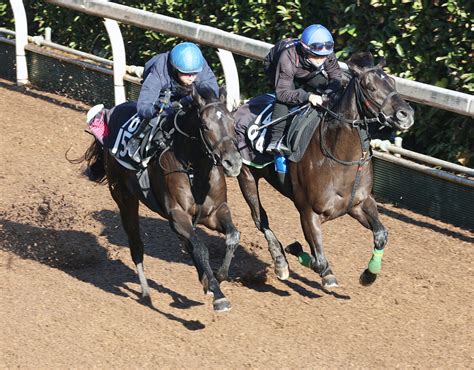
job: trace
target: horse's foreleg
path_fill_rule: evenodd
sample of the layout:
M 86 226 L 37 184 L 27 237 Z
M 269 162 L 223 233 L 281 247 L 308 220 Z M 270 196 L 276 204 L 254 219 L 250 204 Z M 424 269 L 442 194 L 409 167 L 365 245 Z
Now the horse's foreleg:
M 172 228 L 177 234 L 184 238 L 198 272 L 198 276 L 206 293 L 209 291 L 213 294 L 214 298 L 213 305 L 215 311 L 227 311 L 231 309 L 231 305 L 229 301 L 224 295 L 220 288 L 219 283 L 215 277 L 209 263 L 209 253 L 207 248 L 198 237 L 192 225 L 192 220 L 189 214 L 180 209 L 175 209 L 170 212 L 169 222 Z
M 383 253 L 388 240 L 388 232 L 384 226 L 380 221 L 376 203 L 374 199 L 370 196 L 360 205 L 354 208 L 350 211 L 350 215 L 360 222 L 365 227 L 373 231 L 374 248 L 371 260 L 369 261 L 368 268 L 360 275 L 360 281 L 362 285 L 371 285 L 376 279 L 377 274 L 381 271 L 381 265 Z
M 321 276 L 323 287 L 327 288 L 336 287 L 338 286 L 336 278 L 331 269 L 328 261 L 324 253 L 322 237 L 321 222 L 318 215 L 310 208 L 306 208 L 303 210 L 299 210 L 301 222 L 305 238 L 311 248 L 311 252 L 315 260 L 314 261 L 311 268 Z
M 210 228 L 226 234 L 226 253 L 222 264 L 218 270 L 216 276 L 219 281 L 223 281 L 228 279 L 228 273 L 234 253 L 239 244 L 240 238 L 240 233 L 236 228 L 232 220 L 231 213 L 227 203 L 222 203 L 212 216 L 204 224 Z
M 150 291 L 145 274 L 143 262 L 144 248 L 139 232 L 139 216 L 138 214 L 139 200 L 130 193 L 124 186 L 122 187 L 118 184 L 113 185 L 110 181 L 109 184 L 110 191 L 119 208 L 123 227 L 127 235 L 132 259 L 136 267 L 142 290 L 142 299 L 149 299 L 150 295 Z
M 264 235 L 267 241 L 270 253 L 274 262 L 274 270 L 278 278 L 282 280 L 288 279 L 289 275 L 289 268 L 283 248 L 281 244 L 269 226 L 269 223 L 267 215 L 260 201 L 257 181 L 248 167 L 243 166 L 238 177 L 239 185 L 243 195 L 251 211 L 252 218 L 256 226 Z

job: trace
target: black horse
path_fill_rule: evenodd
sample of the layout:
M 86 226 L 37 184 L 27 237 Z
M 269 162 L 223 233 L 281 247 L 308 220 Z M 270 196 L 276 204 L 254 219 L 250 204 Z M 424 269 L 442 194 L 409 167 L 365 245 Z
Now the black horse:
M 289 162 L 288 167 L 289 180 L 283 184 L 271 165 L 260 169 L 244 165 L 238 179 L 241 190 L 251 210 L 252 217 L 258 229 L 265 235 L 274 263 L 275 272 L 280 279 L 287 279 L 289 275 L 288 263 L 281 244 L 269 226 L 268 218 L 259 198 L 258 181 L 263 178 L 282 194 L 291 199 L 298 210 L 305 238 L 311 249 L 312 257 L 309 266 L 321 276 L 324 287 L 337 286 L 337 281 L 324 254 L 321 227 L 322 223 L 339 217 L 347 213 L 373 232 L 375 248 L 368 267 L 361 276 L 361 283 L 367 285 L 375 281 L 376 275 L 380 270 L 382 253 L 387 242 L 387 231 L 380 221 L 375 200 L 371 195 L 373 180 L 370 146 L 369 123 L 392 127 L 403 132 L 407 130 L 414 124 L 414 111 L 398 94 L 395 89 L 395 81 L 383 72 L 384 60 L 374 67 L 373 56 L 369 53 L 360 53 L 353 56 L 348 63 L 351 75 L 350 80 L 342 95 L 331 109 L 326 109 L 322 121 L 316 130 L 301 161 L 297 163 Z
M 213 308 L 217 311 L 225 311 L 231 309 L 231 304 L 220 289 L 219 283 L 210 267 L 208 250 L 196 233 L 196 225 L 200 224 L 226 234 L 226 255 L 217 275 L 219 279 L 226 279 L 230 263 L 240 239 L 240 234 L 233 223 L 227 201 L 227 189 L 224 175 L 237 176 L 241 170 L 242 161 L 235 144 L 234 120 L 226 107 L 224 88 L 220 90 L 220 96 L 216 97 L 211 93 L 201 95 L 193 88 L 194 105 L 188 112 L 174 120 L 174 137 L 171 145 L 167 150 L 149 160 L 148 167 L 150 189 L 156 200 L 151 208 L 169 221 L 171 227 L 182 239 L 197 269 L 199 278 L 206 292 L 214 295 Z M 148 205 L 139 187 L 136 172 L 124 168 L 107 149 L 96 140 L 86 152 L 84 157 L 95 181 L 100 182 L 106 179 L 112 196 L 119 208 L 123 226 L 127 234 L 132 258 L 136 266 L 142 290 L 142 299 L 149 300 L 150 291 L 144 271 L 143 261 L 144 247 L 139 234 L 139 200 Z M 114 108 L 115 113 L 127 108 L 131 103 L 125 103 Z

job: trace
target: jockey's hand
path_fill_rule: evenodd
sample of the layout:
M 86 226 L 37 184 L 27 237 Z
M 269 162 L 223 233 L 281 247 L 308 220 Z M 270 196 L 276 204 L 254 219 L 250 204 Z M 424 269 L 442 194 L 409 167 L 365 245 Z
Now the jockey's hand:
M 177 111 L 183 107 L 181 103 L 178 101 L 173 101 L 171 104 L 172 109 L 175 111 Z
M 181 104 L 177 101 L 173 101 L 164 108 L 164 113 L 165 111 L 166 115 L 171 116 L 175 114 L 178 110 L 182 108 Z
M 192 96 L 188 95 L 179 100 L 179 101 L 183 108 L 187 109 L 191 107 L 193 100 Z
M 310 95 L 308 99 L 310 103 L 314 106 L 319 106 L 323 104 L 323 100 L 321 96 L 319 95 L 314 94 L 310 94 Z

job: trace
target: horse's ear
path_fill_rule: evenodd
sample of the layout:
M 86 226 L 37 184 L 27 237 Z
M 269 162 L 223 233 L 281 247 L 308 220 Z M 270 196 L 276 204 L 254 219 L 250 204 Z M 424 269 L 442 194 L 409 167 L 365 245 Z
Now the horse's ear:
M 222 102 L 220 103 L 225 103 L 226 101 L 227 94 L 225 86 L 222 86 L 219 90 L 219 100 Z
M 370 52 L 359 52 L 354 54 L 348 59 L 347 63 L 350 67 L 356 74 L 360 74 L 361 68 L 372 68 L 374 67 L 374 63 L 373 56 Z
M 192 90 L 191 95 L 193 99 L 193 101 L 197 103 L 199 107 L 200 105 L 201 107 L 205 105 L 205 101 L 204 100 L 200 95 L 197 89 L 193 83 L 192 88 Z
M 386 63 L 386 62 L 385 58 L 381 57 L 377 65 L 378 68 L 383 69 L 385 67 Z

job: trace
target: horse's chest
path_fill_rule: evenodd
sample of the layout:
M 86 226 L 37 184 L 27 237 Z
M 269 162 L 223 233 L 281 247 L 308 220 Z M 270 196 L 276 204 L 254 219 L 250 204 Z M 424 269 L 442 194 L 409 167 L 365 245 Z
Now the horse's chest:
M 355 176 L 341 176 L 339 177 L 328 177 L 326 182 L 320 182 L 317 186 L 313 186 L 310 192 L 310 203 L 318 214 L 324 215 L 324 219 L 332 219 L 346 213 L 350 203 L 357 204 L 367 197 L 367 185 L 360 183 L 366 181 L 355 181 Z

